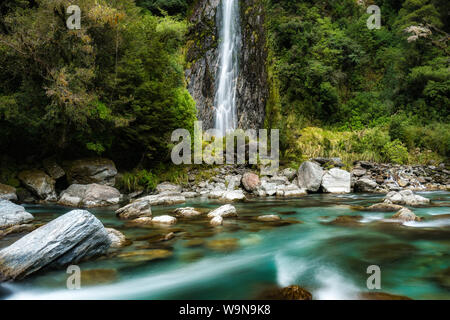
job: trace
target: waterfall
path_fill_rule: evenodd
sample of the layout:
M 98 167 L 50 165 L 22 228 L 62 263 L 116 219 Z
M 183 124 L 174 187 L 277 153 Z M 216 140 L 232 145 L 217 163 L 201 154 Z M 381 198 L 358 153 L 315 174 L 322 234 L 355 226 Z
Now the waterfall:
M 220 36 L 218 77 L 216 82 L 215 105 L 215 127 L 223 137 L 228 132 L 235 130 L 237 127 L 237 112 L 236 108 L 237 80 L 239 72 L 238 60 L 241 40 L 241 34 L 239 18 L 239 5 L 238 0 L 221 0 L 221 13 L 218 21 Z

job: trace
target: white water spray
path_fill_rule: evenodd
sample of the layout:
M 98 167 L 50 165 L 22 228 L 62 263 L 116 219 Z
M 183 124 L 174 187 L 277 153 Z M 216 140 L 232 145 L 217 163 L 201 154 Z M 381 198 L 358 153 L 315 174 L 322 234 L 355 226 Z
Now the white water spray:
M 216 87 L 215 102 L 215 127 L 223 137 L 228 132 L 235 130 L 237 127 L 236 91 L 239 68 L 238 61 L 241 37 L 239 18 L 239 5 L 238 0 L 221 0 L 221 12 L 219 24 L 220 32 L 219 60 L 218 79 Z

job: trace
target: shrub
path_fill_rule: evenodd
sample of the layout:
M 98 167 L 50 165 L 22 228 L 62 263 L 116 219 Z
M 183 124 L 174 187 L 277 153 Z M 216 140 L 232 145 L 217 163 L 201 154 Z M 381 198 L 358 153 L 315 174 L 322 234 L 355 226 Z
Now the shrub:
M 383 153 L 386 158 L 387 161 L 390 162 L 398 164 L 404 164 L 408 162 L 408 150 L 403 144 L 400 140 L 397 139 L 393 141 L 386 144 L 383 149 Z

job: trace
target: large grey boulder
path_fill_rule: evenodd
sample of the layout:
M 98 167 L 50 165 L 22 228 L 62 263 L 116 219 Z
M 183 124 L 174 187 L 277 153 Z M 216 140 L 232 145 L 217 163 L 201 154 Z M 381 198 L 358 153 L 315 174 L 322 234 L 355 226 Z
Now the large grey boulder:
M 324 174 L 324 171 L 321 166 L 314 162 L 306 161 L 301 164 L 298 170 L 297 176 L 298 178 L 298 183 L 299 187 L 308 191 L 313 192 L 317 192 L 321 186 L 322 178 Z
M 70 264 L 75 264 L 87 259 L 106 253 L 112 243 L 102 223 L 93 215 L 87 211 L 83 210 L 74 210 L 60 217 L 37 229 L 23 237 L 11 245 L 0 251 L 0 280 L 4 281 L 17 279 L 21 279 L 41 269 L 54 268 L 62 268 Z
M 18 177 L 24 186 L 42 200 L 51 201 L 57 201 L 57 196 L 55 190 L 55 180 L 48 176 L 44 171 L 38 170 L 27 170 L 19 173 Z
M 113 161 L 108 159 L 102 158 L 90 158 L 88 159 L 81 159 L 73 161 L 69 163 L 66 169 L 67 177 L 69 184 L 98 184 L 111 186 L 115 186 L 115 177 L 117 174 L 117 170 L 115 165 Z
M 33 220 L 34 218 L 30 213 L 26 212 L 24 207 L 15 204 L 7 200 L 0 200 L 0 230 L 8 228 L 16 225 L 25 224 Z
M 428 205 L 430 202 L 430 200 L 426 198 L 419 195 L 415 195 L 412 190 L 402 190 L 404 191 L 397 192 L 393 191 L 388 193 L 385 198 L 384 202 L 387 203 L 393 204 L 413 206 Z
M 322 179 L 322 188 L 325 193 L 350 193 L 351 185 L 351 174 L 344 170 L 333 168 L 325 173 Z
M 2 184 L 0 184 L 0 200 L 4 200 L 17 201 L 17 199 L 16 188 L 13 187 L 8 185 Z
M 99 207 L 109 206 L 118 204 L 120 202 L 121 196 L 120 192 L 116 189 L 112 187 L 104 185 L 96 184 L 83 185 L 77 184 L 72 184 L 69 188 L 62 192 L 58 203 L 62 205 L 76 207 L 82 207 L 86 208 Z
M 372 192 L 376 191 L 378 185 L 375 181 L 368 178 L 362 178 L 355 182 L 354 189 L 356 192 Z

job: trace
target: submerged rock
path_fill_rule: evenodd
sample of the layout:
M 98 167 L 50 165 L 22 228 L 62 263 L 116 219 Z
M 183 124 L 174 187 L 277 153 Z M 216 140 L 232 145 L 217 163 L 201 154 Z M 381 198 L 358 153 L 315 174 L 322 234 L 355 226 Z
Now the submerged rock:
M 222 252 L 228 252 L 233 251 L 239 248 L 239 241 L 236 239 L 232 238 L 228 238 L 226 239 L 222 239 L 212 240 L 208 242 L 207 243 L 207 247 L 212 250 Z
M 221 226 L 223 224 L 223 220 L 222 216 L 217 216 L 213 217 L 210 221 L 210 224 L 213 226 Z
M 121 196 L 120 192 L 116 189 L 112 187 L 106 185 L 94 184 L 87 185 L 73 184 L 69 188 L 62 192 L 58 203 L 62 205 L 76 207 L 82 207 L 87 208 L 109 206 L 118 204 L 120 202 Z
M 430 202 L 430 200 L 426 198 L 419 195 L 415 195 L 412 190 L 402 190 L 404 191 L 397 192 L 393 191 L 388 193 L 385 198 L 384 202 L 387 203 L 412 206 L 428 205 Z
M 114 269 L 92 269 L 90 270 L 81 270 L 81 274 L 80 281 L 81 287 L 86 286 L 99 285 L 104 284 L 108 284 L 114 282 L 117 278 L 117 271 Z
M 69 164 L 66 171 L 69 184 L 97 184 L 111 186 L 115 186 L 115 177 L 117 174 L 117 170 L 114 162 L 108 159 L 100 158 L 90 158 L 88 159 L 81 159 L 73 161 Z
M 190 207 L 186 207 L 184 208 L 178 208 L 174 210 L 174 215 L 175 213 L 176 217 L 185 218 L 189 218 L 198 216 L 202 215 L 202 213 L 194 208 Z
M 322 180 L 322 188 L 325 193 L 350 193 L 351 185 L 351 174 L 344 170 L 334 168 L 324 173 Z
M 370 211 L 387 212 L 396 212 L 402 209 L 403 208 L 401 205 L 397 205 L 388 203 L 380 203 L 372 205 L 369 207 L 363 209 Z
M 15 204 L 7 200 L 0 200 L 0 229 L 4 229 L 18 225 L 25 224 L 33 220 L 34 218 L 30 213 L 26 212 L 24 207 Z
M 359 294 L 359 298 L 363 300 L 412 300 L 411 298 L 404 296 L 391 294 L 389 293 L 375 291 L 373 292 L 366 292 Z
M 237 216 L 237 212 L 235 207 L 232 205 L 229 204 L 222 206 L 208 213 L 208 218 L 213 218 L 217 216 L 219 216 L 223 218 L 231 217 L 235 217 Z
M 312 294 L 305 289 L 297 285 L 293 285 L 288 287 L 282 288 L 278 288 L 266 291 L 257 297 L 257 300 L 312 300 Z
M 55 180 L 48 176 L 44 171 L 38 170 L 27 170 L 19 173 L 18 177 L 25 187 L 42 200 L 51 201 L 57 201 L 57 196 L 55 190 Z
M 6 200 L 13 201 L 17 201 L 17 199 L 16 188 L 13 187 L 8 185 L 2 184 L 0 182 L 0 200 Z
M 24 233 L 26 232 L 27 233 L 32 231 L 36 229 L 38 227 L 37 226 L 30 224 L 22 224 L 18 225 L 15 225 L 6 229 L 2 230 L 0 230 L 0 239 L 6 236 L 11 234 Z
M 257 217 L 258 222 L 259 221 L 266 222 L 272 222 L 279 221 L 282 219 L 277 215 L 264 215 L 262 216 Z
M 333 221 L 325 223 L 323 224 L 334 225 L 352 226 L 356 226 L 360 225 L 360 220 L 364 217 L 357 215 L 343 215 L 345 216 L 340 216 L 333 220 Z
M 403 208 L 391 217 L 394 219 L 397 219 L 403 221 L 403 222 L 414 221 L 421 221 L 421 219 L 414 214 L 410 209 L 406 208 Z
M 106 231 L 111 242 L 111 248 L 120 248 L 126 246 L 129 242 L 126 238 L 124 234 L 117 230 L 112 228 L 105 228 Z
M 255 174 L 250 172 L 246 172 L 242 177 L 242 184 L 246 191 L 251 192 L 255 191 L 261 183 L 259 178 L 258 175 Z
M 149 201 L 135 201 L 119 209 L 115 212 L 118 217 L 122 219 L 135 219 L 141 217 L 151 217 L 152 215 L 151 206 Z
M 304 161 L 300 166 L 298 170 L 297 176 L 298 180 L 298 186 L 311 192 L 317 192 L 320 187 L 322 182 L 322 178 L 324 174 L 324 171 L 321 166 L 314 162 L 308 161 Z
M 125 252 L 118 255 L 118 257 L 131 262 L 145 262 L 154 260 L 165 259 L 170 257 L 173 255 L 172 251 L 167 250 L 163 249 L 154 249 L 150 250 L 145 250 Z
M 75 264 L 83 260 L 98 256 L 106 253 L 111 244 L 111 241 L 106 230 L 101 222 L 93 215 L 87 211 L 83 210 L 74 210 L 54 220 L 23 237 L 8 247 L 0 251 L 0 279 L 4 281 L 8 280 L 21 279 L 39 270 L 49 268 L 61 268 L 70 264 Z

